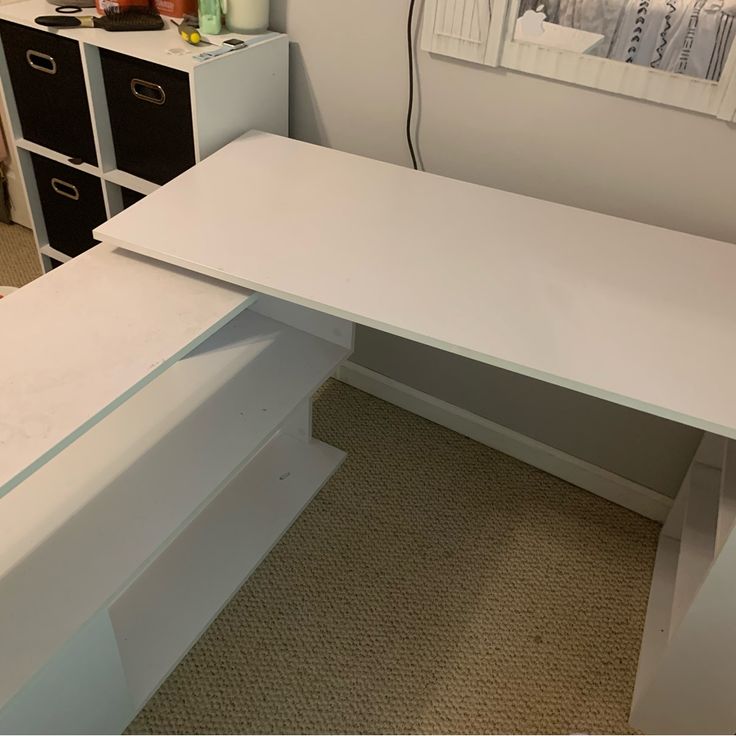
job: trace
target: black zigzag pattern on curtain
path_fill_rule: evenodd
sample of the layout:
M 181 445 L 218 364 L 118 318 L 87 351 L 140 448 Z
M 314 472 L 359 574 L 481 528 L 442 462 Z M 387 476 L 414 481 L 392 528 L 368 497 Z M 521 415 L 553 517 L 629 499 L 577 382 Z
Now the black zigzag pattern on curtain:
M 658 68 L 662 60 L 668 41 L 668 34 L 672 27 L 671 19 L 677 8 L 674 0 L 667 0 L 666 4 L 668 11 L 664 20 L 664 27 L 660 34 L 661 41 L 658 47 L 655 49 L 656 57 L 649 65 L 653 68 Z

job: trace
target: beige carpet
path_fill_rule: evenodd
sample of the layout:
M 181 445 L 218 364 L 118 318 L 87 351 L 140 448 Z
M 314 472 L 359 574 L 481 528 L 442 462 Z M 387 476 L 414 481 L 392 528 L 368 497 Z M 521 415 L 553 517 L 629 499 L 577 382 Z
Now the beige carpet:
M 315 435 L 349 452 L 345 465 L 314 501 L 129 728 L 134 733 L 290 732 L 565 733 L 625 732 L 658 529 L 658 525 L 523 464 L 333 380 L 315 402 Z M 30 233 L 19 226 L 0 225 L 0 284 L 21 285 L 41 274 Z
M 332 732 L 522 733 L 625 732 L 654 555 L 658 525 L 501 454 L 335 381 L 323 390 L 314 406 L 315 435 L 349 452 L 348 459 L 131 725 L 131 733 Z
M 22 286 L 41 275 L 41 267 L 37 256 L 35 243 L 31 231 L 19 225 L 8 225 L 0 222 L 0 286 Z

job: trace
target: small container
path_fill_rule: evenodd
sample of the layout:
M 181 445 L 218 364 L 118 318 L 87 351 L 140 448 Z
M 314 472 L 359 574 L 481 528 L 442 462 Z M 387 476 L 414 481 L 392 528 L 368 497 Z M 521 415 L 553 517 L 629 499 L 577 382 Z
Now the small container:
M 223 0 L 223 8 L 225 12 L 227 27 L 229 31 L 246 34 L 256 34 L 264 32 L 268 29 L 269 22 L 270 0 Z
M 152 7 L 161 15 L 170 17 L 181 18 L 186 15 L 197 15 L 197 0 L 151 0 Z
M 123 10 L 128 10 L 134 8 L 149 8 L 148 0 L 95 0 L 95 6 L 99 14 L 104 14 L 108 11 Z
M 222 11 L 221 0 L 199 0 L 198 16 L 199 20 L 199 31 L 203 34 L 219 34 L 222 29 Z

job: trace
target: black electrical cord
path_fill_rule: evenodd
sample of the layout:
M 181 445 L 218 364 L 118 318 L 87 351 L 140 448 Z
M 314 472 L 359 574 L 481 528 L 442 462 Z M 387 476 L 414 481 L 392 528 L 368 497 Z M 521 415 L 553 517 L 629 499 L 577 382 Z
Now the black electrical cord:
M 413 38 L 412 39 L 414 15 L 416 0 L 410 0 L 409 7 L 407 25 L 407 43 L 409 75 L 409 94 L 406 125 L 406 136 L 408 147 L 411 157 L 413 168 L 418 171 L 418 164 L 412 132 L 412 125 L 414 102 L 414 80 L 415 74 Z

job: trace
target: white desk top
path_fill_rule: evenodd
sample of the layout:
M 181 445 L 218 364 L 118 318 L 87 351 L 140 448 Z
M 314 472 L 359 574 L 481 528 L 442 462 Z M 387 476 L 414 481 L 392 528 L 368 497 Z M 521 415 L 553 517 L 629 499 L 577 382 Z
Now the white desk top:
M 100 245 L 0 301 L 0 329 L 3 351 L 0 361 L 0 497 L 113 409 L 224 324 L 255 299 L 251 292 Z
M 254 131 L 237 140 L 96 230 L 98 236 L 122 246 L 210 275 L 526 375 L 735 438 L 736 425 L 736 246 L 422 173 Z M 181 227 L 181 213 L 216 213 L 215 217 L 192 217 Z

